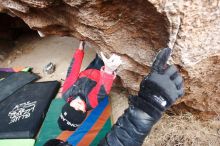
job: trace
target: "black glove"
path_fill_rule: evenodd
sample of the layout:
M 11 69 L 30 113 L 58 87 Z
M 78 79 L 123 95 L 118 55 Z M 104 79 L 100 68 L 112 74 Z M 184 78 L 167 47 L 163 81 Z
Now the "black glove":
M 172 105 L 177 99 L 179 97 L 183 96 L 184 93 L 183 80 L 177 69 L 174 65 L 168 65 L 167 62 L 171 52 L 171 48 L 165 48 L 159 52 L 152 66 L 152 68 L 150 74 L 145 77 L 142 81 L 140 85 L 140 90 L 138 94 L 138 96 L 133 96 L 131 99 L 132 104 L 147 113 L 151 116 L 155 118 L 156 120 L 160 118 L 163 111 L 164 111 Z

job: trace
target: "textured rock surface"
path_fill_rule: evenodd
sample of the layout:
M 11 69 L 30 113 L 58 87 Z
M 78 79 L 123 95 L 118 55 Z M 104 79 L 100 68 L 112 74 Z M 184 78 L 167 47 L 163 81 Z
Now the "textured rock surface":
M 155 54 L 160 48 L 169 46 L 173 49 L 172 62 L 178 64 L 186 80 L 186 95 L 177 105 L 191 111 L 202 114 L 219 114 L 220 112 L 220 55 L 220 5 L 218 0 L 208 1 L 210 0 L 196 0 L 192 1 L 182 0 L 122 0 L 115 1 L 111 0 L 30 0 L 0 0 L 1 4 L 0 11 L 20 17 L 33 29 L 39 30 L 47 34 L 53 34 L 73 36 L 79 38 L 84 38 L 97 46 L 97 51 L 101 50 L 109 54 L 113 52 L 123 57 L 124 63 L 119 70 L 118 74 L 122 80 L 122 85 L 131 91 L 137 91 L 142 77 L 149 71 L 149 67 Z

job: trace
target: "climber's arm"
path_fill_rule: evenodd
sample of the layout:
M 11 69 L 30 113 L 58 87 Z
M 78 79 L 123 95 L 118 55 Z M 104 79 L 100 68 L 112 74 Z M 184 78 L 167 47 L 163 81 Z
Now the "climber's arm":
M 183 84 L 183 80 L 177 69 L 174 65 L 168 66 L 166 63 L 171 51 L 169 48 L 165 48 L 157 56 L 153 64 L 152 69 L 150 74 L 143 79 L 140 85 L 140 90 L 137 96 L 130 96 L 130 103 L 129 107 L 113 126 L 110 132 L 106 136 L 100 143 L 99 145 L 106 146 L 119 146 L 117 145 L 125 146 L 129 145 L 130 146 L 137 146 L 142 145 L 145 138 L 149 133 L 154 124 L 161 118 L 162 113 L 174 103 L 179 97 L 183 96 L 184 92 Z
M 106 58 L 104 54 L 101 51 L 101 56 L 104 63 L 104 65 L 100 70 L 99 81 L 98 79 L 97 84 L 94 88 L 89 94 L 88 96 L 90 103 L 91 107 L 94 108 L 98 105 L 98 103 L 102 101 L 110 92 L 113 82 L 116 76 L 116 69 L 120 66 L 122 62 L 120 56 L 113 54 L 110 58 Z
M 65 81 L 63 87 L 62 93 L 65 93 L 76 81 L 78 77 L 80 70 L 82 62 L 84 55 L 84 43 L 85 42 L 81 41 L 79 47 L 74 54 L 71 62 L 67 72 L 67 76 Z
M 108 73 L 104 71 L 104 65 L 100 70 L 100 77 L 96 85 L 89 94 L 88 96 L 91 107 L 94 108 L 98 105 L 98 103 L 102 101 L 105 97 L 109 95 L 113 82 L 116 76 L 116 73 L 113 71 L 112 73 Z

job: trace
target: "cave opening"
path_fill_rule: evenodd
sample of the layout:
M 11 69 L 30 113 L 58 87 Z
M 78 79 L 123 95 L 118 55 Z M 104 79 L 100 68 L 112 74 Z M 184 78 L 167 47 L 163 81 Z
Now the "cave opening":
M 0 13 L 0 21 L 1 19 L 0 28 L 0 62 L 4 62 L 4 60 L 6 60 L 14 50 L 14 48 L 20 36 L 25 35 L 32 35 L 37 34 L 37 31 L 30 29 L 26 23 L 21 19 L 18 17 L 11 15 L 6 14 L 4 13 Z

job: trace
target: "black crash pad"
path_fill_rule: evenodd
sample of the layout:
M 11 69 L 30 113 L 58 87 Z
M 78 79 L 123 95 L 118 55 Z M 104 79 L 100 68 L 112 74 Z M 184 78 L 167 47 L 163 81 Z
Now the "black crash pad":
M 60 83 L 56 81 L 49 81 L 51 82 L 46 82 L 30 83 L 26 85 L 17 91 L 6 99 L 0 103 L 0 137 L 1 139 L 10 138 L 32 138 L 35 136 L 39 129 L 45 116 L 51 101 L 56 95 L 59 89 L 60 85 Z
M 11 95 L 16 91 L 23 87 L 25 85 L 39 78 L 37 75 L 31 73 L 25 72 L 19 72 L 8 76 L 8 77 L 1 81 L 0 82 L 0 102 L 1 102 Z
M 0 80 L 5 78 L 9 76 L 10 75 L 14 74 L 14 72 L 6 72 L 0 71 Z

